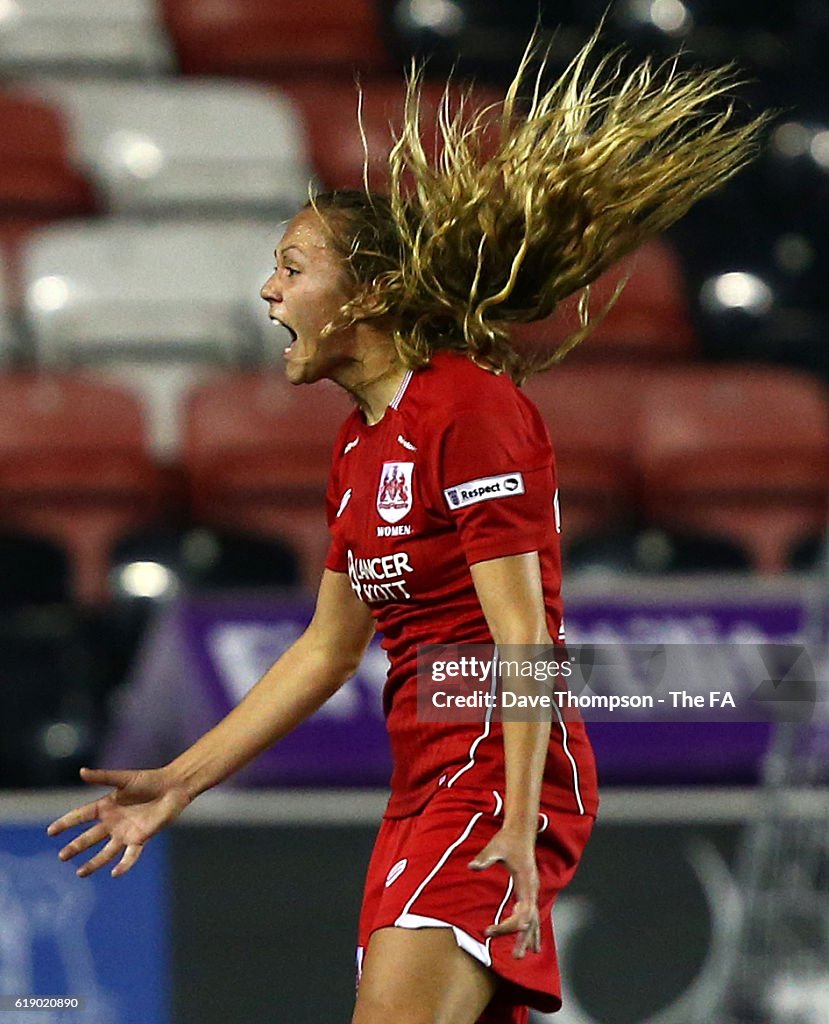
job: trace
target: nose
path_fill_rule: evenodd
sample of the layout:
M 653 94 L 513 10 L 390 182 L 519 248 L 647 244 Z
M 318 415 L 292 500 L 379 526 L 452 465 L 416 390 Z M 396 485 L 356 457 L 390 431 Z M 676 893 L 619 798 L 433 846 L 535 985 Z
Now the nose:
M 276 301 L 281 301 L 281 293 L 276 270 L 268 278 L 262 286 L 260 290 L 260 296 L 265 302 Z

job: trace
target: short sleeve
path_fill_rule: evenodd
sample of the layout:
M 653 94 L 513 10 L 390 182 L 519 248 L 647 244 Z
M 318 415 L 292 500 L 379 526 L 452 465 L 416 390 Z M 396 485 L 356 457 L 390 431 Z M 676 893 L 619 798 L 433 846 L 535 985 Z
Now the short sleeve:
M 507 393 L 506 400 L 475 404 L 454 411 L 442 434 L 438 459 L 439 500 L 456 527 L 468 564 L 545 548 L 555 541 L 553 458 L 548 434 L 539 413 L 518 395 Z

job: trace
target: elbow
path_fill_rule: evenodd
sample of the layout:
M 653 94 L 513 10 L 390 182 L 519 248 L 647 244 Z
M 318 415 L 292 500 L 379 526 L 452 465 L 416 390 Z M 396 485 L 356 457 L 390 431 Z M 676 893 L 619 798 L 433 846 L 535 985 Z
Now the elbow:
M 550 646 L 554 644 L 546 625 L 536 628 L 527 628 L 526 624 L 519 624 L 514 627 L 492 630 L 493 641 L 498 647 L 507 646 Z
M 354 656 L 346 657 L 340 656 L 338 660 L 337 671 L 338 677 L 343 684 L 357 672 L 362 660 L 362 653 L 358 656 Z

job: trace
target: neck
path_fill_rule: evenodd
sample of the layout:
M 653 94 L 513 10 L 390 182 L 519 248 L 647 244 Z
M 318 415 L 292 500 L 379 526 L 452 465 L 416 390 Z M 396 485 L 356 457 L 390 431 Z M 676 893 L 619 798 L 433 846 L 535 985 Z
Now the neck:
M 379 422 L 397 392 L 408 370 L 400 361 L 394 345 L 384 344 L 367 346 L 361 354 L 361 358 L 355 360 L 336 377 L 336 382 L 351 394 L 364 414 L 369 425 Z

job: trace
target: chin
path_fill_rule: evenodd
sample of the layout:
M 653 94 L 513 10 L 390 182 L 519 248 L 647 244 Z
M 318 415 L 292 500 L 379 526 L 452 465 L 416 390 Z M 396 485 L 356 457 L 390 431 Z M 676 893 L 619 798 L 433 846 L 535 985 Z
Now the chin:
M 294 385 L 307 384 L 313 383 L 320 379 L 320 375 L 315 370 L 313 366 L 307 362 L 299 361 L 292 362 L 285 359 L 285 375 L 288 382 Z

